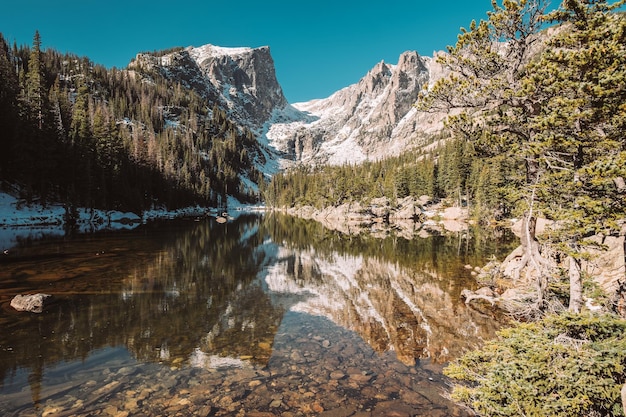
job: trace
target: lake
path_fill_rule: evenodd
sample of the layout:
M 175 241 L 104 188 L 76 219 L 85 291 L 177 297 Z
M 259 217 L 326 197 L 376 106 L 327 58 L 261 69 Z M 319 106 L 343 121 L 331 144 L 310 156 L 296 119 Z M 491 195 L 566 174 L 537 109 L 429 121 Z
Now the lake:
M 281 215 L 243 214 L 223 225 L 214 220 L 153 222 L 133 230 L 24 241 L 0 257 L 0 410 L 2 416 L 147 416 L 200 415 L 267 416 L 465 416 L 470 414 L 445 398 L 450 384 L 442 374 L 444 364 L 493 337 L 502 320 L 489 311 L 477 311 L 466 306 L 460 298 L 461 289 L 477 287 L 466 265 L 483 266 L 492 255 L 501 258 L 511 249 L 509 240 L 471 231 L 445 235 L 436 234 L 408 240 L 390 233 L 383 238 L 362 234 L 351 236 L 324 229 L 320 224 Z M 55 302 L 41 314 L 18 312 L 8 305 L 13 295 L 39 292 L 53 294 Z

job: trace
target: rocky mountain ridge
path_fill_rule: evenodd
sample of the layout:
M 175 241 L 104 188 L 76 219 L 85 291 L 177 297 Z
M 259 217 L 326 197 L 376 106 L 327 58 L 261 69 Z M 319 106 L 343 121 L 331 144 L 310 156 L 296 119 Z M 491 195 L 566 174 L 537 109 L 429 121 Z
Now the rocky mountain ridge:
M 243 47 L 237 48 L 226 48 L 208 44 L 200 47 L 189 47 L 158 56 L 153 54 L 141 53 L 130 63 L 129 68 L 140 68 L 145 71 L 156 70 L 169 80 L 179 82 L 228 112 L 233 120 L 246 127 L 255 127 L 263 124 L 276 108 L 281 108 L 287 106 L 287 101 L 276 78 L 274 63 L 268 46 L 254 48 Z
M 276 152 L 268 156 L 275 161 L 274 170 L 292 163 L 319 164 L 357 163 L 370 159 L 378 159 L 399 154 L 408 148 L 427 145 L 434 135 L 441 130 L 444 115 L 428 114 L 417 111 L 414 106 L 420 91 L 439 77 L 442 71 L 434 58 L 423 57 L 413 50 L 400 55 L 397 65 L 380 61 L 357 83 L 341 89 L 329 97 L 302 103 L 289 104 L 276 77 L 274 64 L 269 47 L 249 48 L 224 48 L 208 44 L 200 47 L 189 47 L 162 54 L 138 54 L 128 69 L 140 68 L 144 71 L 159 71 L 161 75 L 194 90 L 202 97 L 227 111 L 232 120 L 254 132 L 260 142 Z
M 419 56 L 414 50 L 401 54 L 397 65 L 380 62 L 358 82 L 335 93 L 328 98 L 293 104 L 292 109 L 281 112 L 266 124 L 265 134 L 269 142 L 293 161 L 316 165 L 326 163 L 330 164 L 357 163 L 397 155 L 409 148 L 427 145 L 430 137 L 441 130 L 445 115 L 429 114 L 418 111 L 414 106 L 420 92 L 443 72 L 434 58 Z

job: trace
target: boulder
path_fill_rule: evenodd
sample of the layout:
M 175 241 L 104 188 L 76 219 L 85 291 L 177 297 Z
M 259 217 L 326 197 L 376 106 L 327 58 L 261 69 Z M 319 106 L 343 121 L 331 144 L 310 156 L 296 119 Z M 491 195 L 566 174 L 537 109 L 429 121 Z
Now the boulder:
M 426 195 L 422 195 L 417 199 L 416 203 L 420 205 L 421 206 L 425 206 L 433 203 L 433 199 L 430 196 Z
M 38 294 L 17 295 L 12 299 L 10 304 L 15 310 L 20 311 L 25 311 L 35 313 L 39 313 L 43 312 L 44 307 L 50 304 L 50 301 L 52 301 L 52 295 L 48 294 L 36 293 Z
M 421 219 L 422 215 L 420 206 L 416 203 L 413 197 L 407 197 L 398 201 L 398 205 L 396 209 L 390 213 L 390 220 L 416 220 Z
M 455 220 L 459 221 L 466 220 L 468 216 L 468 209 L 462 207 L 454 206 L 445 208 L 441 214 L 442 219 L 449 220 Z
M 535 235 L 542 235 L 551 228 L 554 227 L 555 223 L 554 221 L 548 220 L 544 218 L 538 217 L 540 218 L 536 218 L 536 224 Z M 522 236 L 523 219 L 517 219 L 511 227 L 512 232 L 518 237 Z
M 388 219 L 391 211 L 391 204 L 390 200 L 386 197 L 372 199 L 370 207 L 371 212 L 375 218 Z
M 594 278 L 594 279 L 607 294 L 613 294 L 619 289 L 620 283 L 626 275 L 626 241 L 625 236 L 596 236 L 591 239 L 599 244 L 604 246 L 604 250 L 589 250 L 592 256 L 591 260 L 582 262 L 581 269 Z

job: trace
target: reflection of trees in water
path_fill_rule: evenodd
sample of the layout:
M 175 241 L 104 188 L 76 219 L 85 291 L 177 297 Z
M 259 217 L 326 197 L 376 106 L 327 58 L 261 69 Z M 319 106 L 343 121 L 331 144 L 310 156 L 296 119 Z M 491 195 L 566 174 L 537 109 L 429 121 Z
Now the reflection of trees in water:
M 279 297 L 265 292 L 258 278 L 269 264 L 286 265 L 282 279 L 300 287 L 313 287 L 330 300 L 336 299 L 345 309 L 327 312 L 336 323 L 356 331 L 376 349 L 382 351 L 393 345 L 405 362 L 418 356 L 427 348 L 433 352 L 454 343 L 445 337 L 446 331 L 458 336 L 466 318 L 463 306 L 457 303 L 463 283 L 448 277 L 467 276 L 463 263 L 479 264 L 489 252 L 475 236 L 438 237 L 408 241 L 400 238 L 372 239 L 365 236 L 347 236 L 327 230 L 316 223 L 283 216 L 269 215 L 260 220 L 257 216 L 243 216 L 225 224 L 208 221 L 180 224 L 169 223 L 149 226 L 133 232 L 85 238 L 57 243 L 52 252 L 63 256 L 48 256 L 44 245 L 37 247 L 36 260 L 28 258 L 27 249 L 0 273 L 4 293 L 45 291 L 55 294 L 60 302 L 41 315 L 27 315 L 8 310 L 0 315 L 0 382 L 4 382 L 23 368 L 30 371 L 29 383 L 36 398 L 45 368 L 59 362 L 85 359 L 96 349 L 111 346 L 125 346 L 140 361 L 175 363 L 188 359 L 200 350 L 208 355 L 228 355 L 247 358 L 258 363 L 267 363 L 274 336 L 285 310 L 297 303 L 306 302 L 312 297 Z M 301 253 L 311 253 L 316 260 L 330 262 L 337 257 L 358 257 L 365 260 L 364 266 L 353 274 L 359 284 L 347 292 L 340 291 L 314 263 L 303 262 Z M 384 324 L 363 314 L 363 307 L 354 301 L 368 287 L 373 308 L 381 314 Z M 287 248 L 288 257 L 275 260 L 275 248 Z M 426 312 L 422 318 L 407 302 L 405 294 L 414 304 Z M 423 327 L 425 320 L 435 328 L 428 334 Z
M 306 249 L 314 247 L 318 256 L 338 254 L 360 256 L 382 260 L 389 263 L 412 268 L 433 271 L 442 276 L 467 276 L 463 266 L 467 264 L 480 266 L 492 255 L 503 258 L 514 248 L 514 242 L 509 234 L 501 231 L 486 231 L 479 228 L 474 228 L 456 233 L 434 234 L 427 238 L 417 238 L 409 240 L 392 234 L 383 239 L 363 233 L 356 235 L 348 235 L 327 229 L 317 222 L 279 214 L 272 214 L 265 217 L 264 226 L 274 241 L 283 244 L 292 249 Z
M 391 236 L 385 239 L 373 238 L 365 235 L 349 236 L 327 230 L 317 223 L 284 216 L 269 216 L 265 223 L 274 240 L 284 245 L 280 267 L 275 267 L 274 276 L 268 277 L 274 290 L 316 294 L 303 304 L 296 306 L 299 310 L 328 317 L 337 324 L 357 332 L 378 352 L 393 350 L 401 361 L 408 364 L 414 363 L 415 359 L 427 357 L 439 362 L 448 361 L 468 348 L 480 346 L 483 341 L 492 338 L 498 325 L 492 317 L 485 316 L 465 306 L 460 299 L 460 291 L 474 283 L 464 265 L 484 263 L 488 255 L 506 253 L 509 246 L 507 240 L 492 239 L 487 246 L 485 237 L 468 233 L 408 240 Z M 288 277 L 292 283 L 280 283 L 281 277 Z
M 241 300 L 250 297 L 249 293 L 254 293 L 259 303 L 251 307 L 261 308 L 263 294 L 251 287 L 251 282 L 255 279 L 264 260 L 263 254 L 255 250 L 259 240 L 256 231 L 256 218 L 243 218 L 231 223 L 222 225 L 211 222 L 202 223 L 182 234 L 157 255 L 153 263 L 138 270 L 124 280 L 124 296 L 129 301 L 123 305 L 128 309 L 127 315 L 133 317 L 141 323 L 140 332 L 134 332 L 134 338 L 126 343 L 139 359 L 147 360 L 163 359 L 154 349 L 166 343 L 170 359 L 187 357 L 208 333 L 216 333 L 216 328 L 224 331 L 229 328 L 228 321 L 224 323 L 224 317 L 251 314 L 250 321 L 274 313 L 265 307 L 263 311 L 256 311 Z M 255 329 L 259 337 L 263 336 L 262 326 L 257 324 Z M 250 326 L 239 326 L 243 333 Z M 247 236 L 247 240 L 242 241 L 242 236 Z
M 141 236 L 127 235 L 128 247 L 135 247 L 134 238 L 140 240 L 141 249 L 126 253 L 125 241 L 115 240 L 115 247 L 105 263 L 94 262 L 92 270 L 83 262 L 84 274 L 73 278 L 72 282 L 57 281 L 50 287 L 61 301 L 41 315 L 19 315 L 11 311 L 5 321 L 0 339 L 0 347 L 12 349 L 10 354 L 0 356 L 0 381 L 4 381 L 20 368 L 31 369 L 31 385 L 36 387 L 45 367 L 63 360 L 85 359 L 93 350 L 108 346 L 124 345 L 141 361 L 173 361 L 188 358 L 196 347 L 209 348 L 206 335 L 211 335 L 217 354 L 233 354 L 250 356 L 252 360 L 266 361 L 268 357 L 267 346 L 271 341 L 282 316 L 282 309 L 273 307 L 265 294 L 253 283 L 265 259 L 257 247 L 263 240 L 258 234 L 258 217 L 243 216 L 223 226 L 209 220 L 182 227 L 165 226 L 168 230 L 145 230 Z M 73 259 L 66 256 L 56 265 L 48 259 L 45 267 L 66 270 Z M 98 243 L 105 248 L 110 243 L 103 237 Z M 80 249 L 71 247 L 67 251 L 79 255 Z M 86 288 L 98 288 L 87 293 L 80 291 Z

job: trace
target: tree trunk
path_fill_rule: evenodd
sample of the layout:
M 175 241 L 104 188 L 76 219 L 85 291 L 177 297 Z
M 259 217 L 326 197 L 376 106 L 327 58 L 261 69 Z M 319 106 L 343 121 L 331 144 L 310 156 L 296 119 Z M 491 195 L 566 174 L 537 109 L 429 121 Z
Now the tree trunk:
M 535 280 L 535 286 L 537 290 L 537 306 L 541 309 L 544 303 L 546 291 L 542 274 L 540 263 L 537 258 L 542 256 L 539 252 L 539 244 L 535 235 L 537 227 L 537 220 L 531 215 L 524 216 L 524 222 L 522 226 L 522 245 L 524 248 L 524 256 L 528 265 L 527 276 L 530 277 L 531 272 L 534 268 L 536 275 Z
M 576 313 L 580 313 L 581 309 L 583 305 L 582 286 L 581 272 L 579 262 L 571 256 L 568 256 L 569 270 L 570 296 L 568 311 Z
M 622 387 L 621 392 L 621 397 L 624 413 L 626 416 L 626 384 Z
M 544 256 L 541 252 L 541 246 L 539 242 L 536 238 L 536 220 L 531 212 L 524 214 L 520 239 L 520 246 L 513 251 L 503 262 L 500 267 L 503 274 L 510 277 L 515 281 L 519 279 L 522 271 L 525 270 L 526 282 L 534 287 L 536 294 L 536 298 L 532 310 L 537 313 L 545 311 L 549 277 L 552 270 L 555 266 L 554 262 Z
M 545 302 L 545 298 L 547 290 L 547 269 L 551 264 L 541 255 L 539 243 L 536 238 L 536 218 L 530 214 L 526 214 L 524 218 L 522 228 L 521 242 L 524 254 L 520 263 L 519 268 L 527 267 L 526 274 L 529 281 L 534 278 L 534 282 L 537 293 L 536 305 L 539 310 L 543 310 Z M 536 275 L 532 277 L 533 270 Z M 516 273 L 519 275 L 519 271 Z
M 528 274 L 533 268 L 539 273 L 541 265 L 545 263 L 539 251 L 539 244 L 535 237 L 536 229 L 536 218 L 525 214 L 522 223 L 520 242 L 520 246 L 513 251 L 505 260 L 502 264 L 507 264 L 511 262 L 516 258 L 521 258 L 518 264 L 511 268 L 510 276 L 516 281 L 520 276 L 521 271 L 528 266 Z

